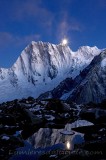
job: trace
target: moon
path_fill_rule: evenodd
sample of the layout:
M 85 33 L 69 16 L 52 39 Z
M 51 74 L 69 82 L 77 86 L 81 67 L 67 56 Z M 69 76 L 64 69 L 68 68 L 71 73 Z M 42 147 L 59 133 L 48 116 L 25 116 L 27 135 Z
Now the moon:
M 67 39 L 63 39 L 62 42 L 63 47 L 64 46 L 68 44 L 68 40 Z

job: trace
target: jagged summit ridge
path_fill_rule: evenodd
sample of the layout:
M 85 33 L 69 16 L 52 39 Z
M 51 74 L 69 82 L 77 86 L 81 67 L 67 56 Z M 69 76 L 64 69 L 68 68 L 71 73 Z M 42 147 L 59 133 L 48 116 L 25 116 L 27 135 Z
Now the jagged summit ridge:
M 75 77 L 79 74 L 80 70 L 83 70 L 92 60 L 95 56 L 99 54 L 101 50 L 95 47 L 91 47 L 85 46 L 80 48 L 78 51 L 74 52 L 71 50 L 69 46 L 63 46 L 60 44 L 58 45 L 52 44 L 48 42 L 36 42 L 32 41 L 22 52 L 21 54 L 11 68 L 7 69 L 0 68 L 0 91 L 1 89 L 0 97 L 1 97 L 0 101 L 4 101 L 13 99 L 31 96 L 37 97 L 38 96 L 42 93 L 46 91 L 50 90 L 54 88 L 63 80 L 68 77 Z
M 41 74 L 44 73 L 45 67 L 49 66 L 48 67 L 52 66 L 50 70 L 53 73 L 52 68 L 54 69 L 55 67 L 59 69 L 59 73 L 65 71 L 65 73 L 70 69 L 68 68 L 73 66 L 73 67 L 78 64 L 78 69 L 81 65 L 82 62 L 82 69 L 83 67 L 83 61 L 85 60 L 89 62 L 92 58 L 100 52 L 100 50 L 96 47 L 91 47 L 85 46 L 80 48 L 77 52 L 73 52 L 68 46 L 56 45 L 52 44 L 48 42 L 36 42 L 32 41 L 23 51 L 21 55 L 13 66 L 13 68 L 17 66 L 17 67 L 21 66 L 21 71 L 23 68 L 23 73 L 26 74 L 28 74 L 29 70 L 35 72 L 36 74 L 36 72 Z M 77 64 L 76 62 L 77 60 Z

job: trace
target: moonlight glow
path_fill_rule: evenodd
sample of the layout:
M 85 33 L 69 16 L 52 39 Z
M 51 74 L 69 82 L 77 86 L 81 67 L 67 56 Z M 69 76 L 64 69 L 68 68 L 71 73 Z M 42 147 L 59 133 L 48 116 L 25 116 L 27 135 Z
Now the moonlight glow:
M 62 41 L 62 45 L 67 45 L 68 44 L 68 40 L 67 39 L 63 39 Z
M 69 150 L 71 146 L 69 141 L 67 141 L 66 146 L 67 149 Z

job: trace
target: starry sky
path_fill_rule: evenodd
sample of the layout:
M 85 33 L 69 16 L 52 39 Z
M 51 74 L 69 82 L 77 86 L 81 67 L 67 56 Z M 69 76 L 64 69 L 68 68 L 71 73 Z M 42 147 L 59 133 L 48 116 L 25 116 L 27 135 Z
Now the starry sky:
M 75 51 L 81 46 L 87 45 L 92 46 L 96 46 L 99 48 L 106 48 L 106 0 L 0 0 L 0 67 L 11 67 L 18 57 L 23 49 L 32 41 L 41 41 L 48 42 L 56 44 L 59 44 L 63 38 L 68 38 L 70 48 Z

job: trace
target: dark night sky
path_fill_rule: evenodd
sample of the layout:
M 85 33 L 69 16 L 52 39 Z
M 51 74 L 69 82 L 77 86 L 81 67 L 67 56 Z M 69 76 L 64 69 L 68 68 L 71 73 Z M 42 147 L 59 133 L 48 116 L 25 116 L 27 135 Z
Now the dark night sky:
M 48 42 L 56 44 L 59 44 L 64 37 L 68 38 L 70 48 L 75 51 L 81 46 L 86 45 L 92 46 L 96 46 L 99 48 L 106 48 L 106 0 L 0 0 L 0 67 L 10 67 L 14 63 L 21 52 L 31 41 L 41 41 Z

